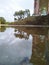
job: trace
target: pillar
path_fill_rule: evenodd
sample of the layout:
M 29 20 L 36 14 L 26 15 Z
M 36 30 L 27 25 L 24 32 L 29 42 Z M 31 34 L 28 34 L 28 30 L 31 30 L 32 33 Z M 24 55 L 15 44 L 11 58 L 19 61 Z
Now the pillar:
M 49 0 L 48 1 L 48 15 L 49 13 Z
M 38 16 L 39 12 L 39 0 L 35 0 L 34 3 L 34 14 L 37 14 Z

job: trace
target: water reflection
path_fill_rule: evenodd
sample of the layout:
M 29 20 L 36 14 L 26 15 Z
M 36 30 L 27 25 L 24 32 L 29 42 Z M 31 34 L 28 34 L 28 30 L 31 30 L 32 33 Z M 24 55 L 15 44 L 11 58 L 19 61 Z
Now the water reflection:
M 47 40 L 46 43 L 46 47 L 45 56 L 47 63 L 47 65 L 49 65 L 49 31 L 48 34 L 48 38 L 45 40 Z
M 45 65 L 46 64 L 45 55 L 45 37 L 44 35 L 44 39 L 41 39 L 40 35 L 37 35 L 33 37 L 34 39 L 33 43 L 32 52 L 33 52 L 31 58 L 31 62 L 32 62 L 36 65 L 40 65 L 38 64 L 42 65 Z M 43 37 L 42 34 L 41 36 Z
M 23 31 L 17 29 L 16 31 L 15 29 L 15 34 L 13 34 L 17 37 L 22 38 L 29 39 L 29 35 Z
M 0 32 L 0 63 L 3 65 L 3 64 L 6 64 L 7 65 L 17 64 L 18 65 L 19 64 L 19 65 L 23 63 L 25 63 L 27 65 L 27 61 L 31 58 L 31 54 L 32 54 L 32 37 L 31 34 L 28 36 L 28 39 L 25 39 L 25 37 L 24 38 L 20 38 L 15 36 L 15 34 L 16 32 L 14 32 L 15 29 L 14 28 L 6 28 L 6 31 L 3 32 Z M 27 61 L 25 61 L 27 59 Z M 26 34 L 26 33 L 25 33 Z M 28 58 L 28 59 L 27 58 Z M 24 60 L 24 61 L 23 61 Z
M 11 28 L 5 28 L 7 29 L 3 32 L 0 32 L 0 53 L 1 51 L 0 56 L 0 63 L 3 65 L 3 64 L 8 65 L 40 65 L 38 64 L 43 65 L 49 65 L 49 38 L 48 34 L 49 36 L 48 31 L 49 29 L 47 28 L 24 28 L 26 27 L 22 28 L 16 27 L 17 28 L 13 28 L 9 27 Z
M 4 26 L 0 26 L 0 32 L 4 32 L 6 29 L 6 27 Z
M 40 65 L 49 65 L 49 50 L 47 48 L 49 48 L 48 46 L 49 46 L 49 40 L 48 40 L 48 43 L 46 39 L 46 37 L 48 37 L 48 28 L 22 28 L 23 29 L 19 28 L 19 30 L 21 30 L 21 33 L 23 31 L 27 32 L 28 37 L 30 33 L 31 34 L 33 38 L 33 40 L 32 40 L 32 55 L 31 55 L 31 59 L 30 60 L 31 63 L 33 63 L 33 65 L 39 65 L 40 64 Z M 46 43 L 47 42 L 47 43 Z M 47 48 L 46 48 L 47 47 Z

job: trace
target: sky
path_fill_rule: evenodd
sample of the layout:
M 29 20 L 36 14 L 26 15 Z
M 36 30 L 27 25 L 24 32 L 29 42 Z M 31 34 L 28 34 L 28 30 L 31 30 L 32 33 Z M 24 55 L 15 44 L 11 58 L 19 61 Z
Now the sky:
M 6 21 L 10 22 L 8 21 L 14 21 L 14 16 L 13 16 L 16 10 L 17 11 L 22 10 L 29 9 L 31 14 L 33 14 L 34 10 L 34 0 L 0 0 L 0 17 L 4 17 L 6 20 Z

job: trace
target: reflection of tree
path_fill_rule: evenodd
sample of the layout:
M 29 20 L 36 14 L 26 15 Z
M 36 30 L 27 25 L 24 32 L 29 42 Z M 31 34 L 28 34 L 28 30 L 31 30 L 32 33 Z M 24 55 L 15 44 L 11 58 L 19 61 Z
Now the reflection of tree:
M 17 29 L 17 33 L 13 34 L 16 36 L 14 37 L 18 37 L 22 39 L 22 38 L 29 39 L 29 36 L 27 34 L 26 35 L 24 31 L 18 30 Z M 16 33 L 16 30 L 15 31 Z
M 0 28 L 0 32 L 4 32 L 6 29 L 6 27 L 5 26 L 1 26 Z

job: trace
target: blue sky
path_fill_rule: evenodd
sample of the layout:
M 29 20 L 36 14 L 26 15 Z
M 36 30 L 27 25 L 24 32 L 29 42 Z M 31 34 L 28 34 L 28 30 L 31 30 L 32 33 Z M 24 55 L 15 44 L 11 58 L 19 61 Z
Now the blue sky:
M 28 9 L 30 10 L 31 14 L 34 12 L 34 0 L 0 0 L 0 17 L 4 17 L 7 21 L 13 21 L 14 19 L 13 15 L 15 11 L 23 10 Z

